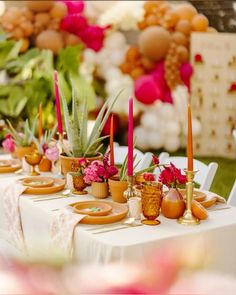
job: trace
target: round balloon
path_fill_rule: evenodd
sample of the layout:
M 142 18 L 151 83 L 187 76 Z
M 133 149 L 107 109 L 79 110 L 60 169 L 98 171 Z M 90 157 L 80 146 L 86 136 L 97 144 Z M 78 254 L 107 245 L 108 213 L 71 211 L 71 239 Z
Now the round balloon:
M 156 100 L 161 98 L 162 97 L 162 93 L 160 88 L 159 86 L 152 75 L 144 75 L 136 80 L 135 83 L 134 87 L 135 91 L 135 96 L 137 99 L 139 101 L 144 104 L 148 105 L 153 104 Z
M 176 9 L 176 11 L 175 9 L 177 16 L 178 14 L 179 19 L 191 21 L 193 17 L 197 14 L 197 11 L 195 7 L 190 4 L 181 4 L 183 5 L 179 5 Z
M 159 61 L 165 57 L 169 48 L 169 47 L 171 40 L 171 36 L 169 32 L 165 29 L 159 26 L 152 26 L 142 31 L 139 37 L 139 48 L 143 55 L 155 61 Z

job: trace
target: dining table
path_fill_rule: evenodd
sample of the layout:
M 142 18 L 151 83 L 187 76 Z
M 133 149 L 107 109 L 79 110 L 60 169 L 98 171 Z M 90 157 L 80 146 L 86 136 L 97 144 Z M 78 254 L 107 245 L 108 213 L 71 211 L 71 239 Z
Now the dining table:
M 123 221 L 109 225 L 102 225 L 100 229 L 105 229 L 110 228 L 111 230 L 97 232 L 98 225 L 78 224 L 75 229 L 73 237 L 73 260 L 81 265 L 84 264 L 105 264 L 113 262 L 124 263 L 128 263 L 132 262 L 145 263 L 150 254 L 158 250 L 170 248 L 176 249 L 183 256 L 192 251 L 191 259 L 195 259 L 205 267 L 213 270 L 236 275 L 236 207 L 232 207 L 225 204 L 221 209 L 209 210 L 209 219 L 201 221 L 200 225 L 190 226 L 182 225 L 178 223 L 173 219 L 168 219 L 161 215 L 157 218 L 162 222 L 157 226 L 151 226 L 145 225 L 115 229 Z M 33 257 L 37 256 L 47 258 L 51 257 L 53 254 L 50 247 L 51 241 L 49 229 L 54 215 L 60 210 L 72 203 L 89 200 L 95 200 L 89 193 L 86 195 L 43 195 L 39 196 L 22 194 L 19 198 L 19 208 L 25 243 L 28 255 Z M 6 241 L 11 244 L 7 227 L 3 203 L 4 188 L 8 185 L 13 185 L 19 179 L 26 176 L 19 173 L 9 173 L 7 174 L 0 174 L 0 241 Z M 1 155 L 0 159 L 7 159 L 9 155 Z M 109 197 L 107 200 L 113 202 Z M 47 176 L 52 174 L 42 174 Z

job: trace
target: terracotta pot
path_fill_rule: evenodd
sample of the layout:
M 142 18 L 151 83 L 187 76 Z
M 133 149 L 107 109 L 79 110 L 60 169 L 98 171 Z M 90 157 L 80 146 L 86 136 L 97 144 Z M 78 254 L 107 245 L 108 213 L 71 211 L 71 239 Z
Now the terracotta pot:
M 109 194 L 108 183 L 106 182 L 92 182 L 91 187 L 91 193 L 94 197 L 102 199 L 105 198 L 107 198 Z
M 39 171 L 44 172 L 50 172 L 52 168 L 52 164 L 50 160 L 48 160 L 44 155 L 41 161 L 38 166 L 39 170 Z
M 63 175 L 65 175 L 69 172 L 72 172 L 73 168 L 72 170 L 73 165 L 75 169 L 77 164 L 78 166 L 78 160 L 82 158 L 83 157 L 78 158 L 74 157 L 69 157 L 63 154 L 61 154 L 60 157 L 61 167 L 61 171 Z M 90 162 L 91 162 L 95 160 L 102 160 L 103 156 L 100 152 L 97 156 L 93 157 L 85 158 Z
M 170 189 L 167 194 L 163 197 L 161 209 L 163 215 L 168 218 L 175 219 L 176 219 L 182 216 L 185 210 L 185 203 L 183 197 L 179 191 L 175 188 L 170 188 Z
M 15 148 L 15 152 L 18 159 L 21 160 L 22 160 L 22 159 L 25 155 L 33 152 L 34 151 L 34 147 L 32 146 L 28 146 L 24 147 L 20 146 L 16 146 Z
M 112 198 L 113 201 L 115 202 L 122 203 L 126 203 L 127 201 L 127 200 L 124 196 L 124 191 L 127 190 L 128 186 L 128 182 L 126 181 L 120 181 L 118 177 L 114 177 L 110 179 L 109 180 L 109 187 Z

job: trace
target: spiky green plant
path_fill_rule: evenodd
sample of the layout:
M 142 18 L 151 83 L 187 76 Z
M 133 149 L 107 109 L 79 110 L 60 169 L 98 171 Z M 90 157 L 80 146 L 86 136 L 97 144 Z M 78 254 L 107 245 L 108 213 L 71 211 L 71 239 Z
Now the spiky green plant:
M 44 154 L 44 145 L 46 145 L 48 147 L 50 143 L 55 135 L 57 130 L 57 123 L 51 130 L 47 130 L 45 131 L 43 137 L 42 135 L 40 139 L 37 138 L 32 134 L 33 141 L 35 144 L 39 153 L 40 154 Z
M 81 95 L 83 95 L 83 99 L 76 93 L 74 88 L 72 86 L 72 115 L 70 116 L 68 108 L 66 99 L 61 88 L 60 89 L 61 99 L 64 113 L 64 117 L 65 125 L 67 136 L 69 143 L 70 149 L 64 146 L 64 150 L 67 156 L 80 157 L 89 157 L 96 156 L 102 146 L 102 141 L 108 136 L 102 136 L 101 138 L 101 133 L 113 107 L 121 92 L 121 91 L 113 98 L 106 100 L 97 117 L 92 131 L 89 137 L 87 133 L 88 123 L 88 110 L 86 93 L 85 89 L 81 89 Z M 78 104 L 82 101 L 82 105 Z
M 24 147 L 29 146 L 31 145 L 33 141 L 33 137 L 35 133 L 37 124 L 37 117 L 35 117 L 30 127 L 28 119 L 24 122 L 24 127 L 22 132 L 19 132 L 14 128 L 9 120 L 7 120 L 8 127 L 7 131 L 10 133 L 13 138 L 15 142 L 16 146 L 20 146 Z

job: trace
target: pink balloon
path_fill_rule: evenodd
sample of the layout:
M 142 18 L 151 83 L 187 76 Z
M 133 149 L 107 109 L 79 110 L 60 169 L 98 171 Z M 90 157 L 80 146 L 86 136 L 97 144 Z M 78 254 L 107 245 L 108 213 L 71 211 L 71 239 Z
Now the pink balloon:
M 135 95 L 138 101 L 139 101 L 144 104 L 149 105 L 153 104 L 157 99 L 161 99 L 162 95 L 161 87 L 158 84 L 153 76 L 154 75 L 144 75 L 135 81 L 135 87 L 134 85 L 135 91 Z
M 183 63 L 180 68 L 180 75 L 183 82 L 188 88 L 190 91 L 190 80 L 193 73 L 193 68 L 191 64 L 189 63 Z

